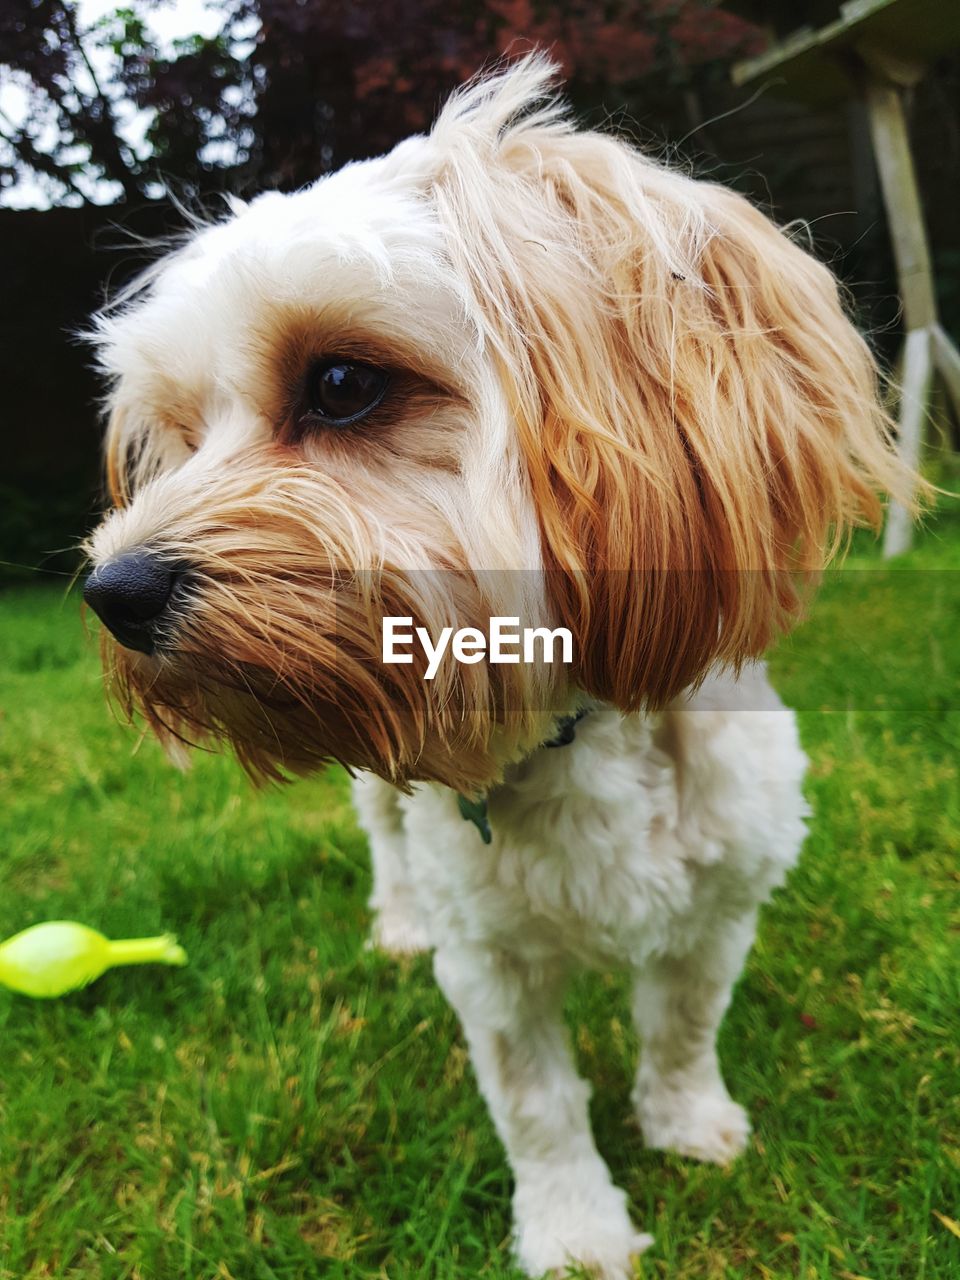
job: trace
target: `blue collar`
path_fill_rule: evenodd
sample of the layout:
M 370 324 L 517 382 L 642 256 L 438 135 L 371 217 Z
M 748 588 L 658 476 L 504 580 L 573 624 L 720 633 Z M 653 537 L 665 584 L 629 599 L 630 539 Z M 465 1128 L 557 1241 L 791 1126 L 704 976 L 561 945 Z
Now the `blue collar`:
M 487 798 L 483 795 L 477 799 L 471 799 L 458 792 L 458 805 L 462 818 L 474 824 L 484 844 L 490 845 L 492 838 L 492 831 L 489 823 Z M 557 724 L 557 733 L 540 746 L 549 749 L 561 748 L 570 744 L 575 740 L 577 724 L 588 714 L 590 707 L 585 707 L 574 713 L 561 717 Z

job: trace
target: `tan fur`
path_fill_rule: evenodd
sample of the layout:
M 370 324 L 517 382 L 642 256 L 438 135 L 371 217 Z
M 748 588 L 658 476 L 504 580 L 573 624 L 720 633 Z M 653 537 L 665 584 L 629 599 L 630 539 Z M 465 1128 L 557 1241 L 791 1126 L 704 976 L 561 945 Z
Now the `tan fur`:
M 523 105 L 496 81 L 449 105 L 437 128 L 450 145 L 437 196 L 462 275 L 470 280 L 514 410 L 561 618 L 575 631 L 581 686 L 625 709 L 663 703 L 697 680 L 717 661 L 736 663 L 759 654 L 800 616 L 807 586 L 857 524 L 880 524 L 879 489 L 910 502 L 914 481 L 896 459 L 870 350 L 844 314 L 834 277 L 740 196 L 658 165 L 612 137 L 577 132 L 553 106 L 511 125 L 511 113 Z
M 116 511 L 90 543 L 95 561 L 141 545 L 191 570 L 191 586 L 157 658 L 106 646 L 124 707 L 141 709 L 161 735 L 230 740 L 247 769 L 261 777 L 308 771 L 330 757 L 401 783 L 432 778 L 466 791 L 490 785 L 582 689 L 625 710 L 661 705 L 700 680 L 712 665 L 750 659 L 799 618 L 808 587 L 857 523 L 878 524 L 882 489 L 909 502 L 913 481 L 896 460 L 869 350 L 844 314 L 833 277 L 740 197 L 658 165 L 612 137 L 576 131 L 545 93 L 553 68 L 537 57 L 469 89 L 446 106 L 430 139 L 409 142 L 380 163 L 331 178 L 372 217 L 401 188 L 410 234 L 392 260 L 386 231 L 370 232 L 361 252 L 317 221 L 314 240 L 333 244 L 301 277 L 297 246 L 271 266 L 272 240 L 212 250 L 251 214 L 202 234 L 158 273 L 101 325 L 104 362 L 117 380 L 106 450 Z M 381 617 L 411 614 L 434 634 L 445 624 L 483 626 L 491 614 L 520 615 L 523 625 L 564 624 L 574 632 L 575 668 L 449 666 L 428 686 L 420 667 L 380 664 Z M 310 359 L 332 352 L 377 362 L 394 373 L 391 393 L 359 429 L 297 437 L 288 424 Z M 211 272 L 193 285 L 210 252 Z
M 183 605 L 169 651 L 148 658 L 105 641 L 111 680 L 126 713 L 141 709 L 159 736 L 192 742 L 228 737 L 244 767 L 258 779 L 305 773 L 330 757 L 401 783 L 412 777 L 442 781 L 466 790 L 482 787 L 502 768 L 501 752 L 536 742 L 550 704 L 545 687 L 532 694 L 530 667 L 445 666 L 431 684 L 424 683 L 424 662 L 386 667 L 380 660 L 382 616 L 411 616 L 435 635 L 445 624 L 483 626 L 506 592 L 491 575 L 477 575 L 450 561 L 450 541 L 433 549 L 434 570 L 398 569 L 387 560 L 374 525 L 362 517 L 364 505 L 382 516 L 395 496 L 353 475 L 349 490 L 335 478 L 323 479 L 290 450 L 274 445 L 233 459 L 229 478 L 218 481 L 216 509 L 208 512 L 197 491 L 192 503 L 174 492 L 176 535 L 164 536 L 163 553 L 172 563 L 185 562 L 202 585 Z

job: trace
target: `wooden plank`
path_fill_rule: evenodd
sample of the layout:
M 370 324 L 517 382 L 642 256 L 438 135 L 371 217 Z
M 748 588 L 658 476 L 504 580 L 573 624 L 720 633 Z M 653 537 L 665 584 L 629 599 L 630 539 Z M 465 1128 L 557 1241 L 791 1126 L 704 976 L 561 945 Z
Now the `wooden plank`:
M 960 352 L 940 324 L 936 324 L 933 329 L 934 356 L 936 368 L 945 385 L 956 416 L 960 420 Z
M 919 193 L 903 109 L 901 92 L 894 85 L 879 79 L 871 73 L 867 76 L 865 87 L 873 143 L 896 261 L 899 289 L 903 305 L 905 327 L 908 331 L 932 326 L 937 319 L 930 260 Z
M 908 332 L 905 342 L 903 376 L 901 391 L 898 442 L 898 452 L 903 462 L 914 471 L 918 468 L 933 371 L 932 344 L 932 329 L 924 328 Z M 899 503 L 892 502 L 889 509 L 883 544 L 883 554 L 886 559 L 909 550 L 912 538 L 913 521 L 910 512 Z
M 854 48 L 861 42 L 886 51 L 902 60 L 925 64 L 960 46 L 960 4 L 955 0 L 849 0 L 841 6 L 840 18 L 816 30 L 806 26 L 760 55 L 735 63 L 731 71 L 732 82 L 740 87 L 763 77 L 771 77 L 770 91 L 821 105 L 828 105 L 854 91 L 858 58 Z

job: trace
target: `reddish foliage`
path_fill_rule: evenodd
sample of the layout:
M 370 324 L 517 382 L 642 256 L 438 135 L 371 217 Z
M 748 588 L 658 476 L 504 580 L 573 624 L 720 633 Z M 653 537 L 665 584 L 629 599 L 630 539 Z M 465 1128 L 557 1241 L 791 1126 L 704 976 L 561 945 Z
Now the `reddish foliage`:
M 9 0 L 0 17 L 3 58 L 33 84 L 36 97 L 53 106 L 62 145 L 46 150 L 40 125 L 9 140 L 12 163 L 0 156 L 0 184 L 31 168 L 70 188 L 77 166 L 119 181 L 128 199 L 154 192 L 157 166 L 175 186 L 295 187 L 350 159 L 382 153 L 408 133 L 425 129 L 449 90 L 500 56 L 515 57 L 535 46 L 550 50 L 564 68 L 572 97 L 579 107 L 632 105 L 656 101 L 758 43 L 756 29 L 717 8 L 718 0 L 483 0 L 226 0 L 222 34 L 182 41 L 173 57 L 165 57 L 151 41 L 144 18 L 154 0 L 139 0 L 85 32 L 78 23 L 78 0 Z M 153 153 L 145 162 L 118 140 L 115 104 L 123 98 L 156 112 L 148 137 Z M 100 95 L 76 91 L 88 53 L 95 47 L 113 52 L 113 70 Z
M 550 50 L 560 63 L 579 100 L 597 103 L 606 87 L 645 85 L 649 91 L 686 81 L 692 72 L 757 46 L 757 31 L 740 19 L 719 11 L 714 0 L 613 0 L 601 7 L 593 0 L 568 0 L 561 5 L 525 0 L 382 0 L 375 6 L 328 0 L 321 6 L 302 5 L 298 0 L 257 0 L 263 28 L 255 59 L 265 82 L 259 100 L 262 170 L 280 185 L 289 185 L 349 158 L 381 153 L 407 132 L 426 129 L 445 93 L 499 56 L 516 57 L 534 46 Z

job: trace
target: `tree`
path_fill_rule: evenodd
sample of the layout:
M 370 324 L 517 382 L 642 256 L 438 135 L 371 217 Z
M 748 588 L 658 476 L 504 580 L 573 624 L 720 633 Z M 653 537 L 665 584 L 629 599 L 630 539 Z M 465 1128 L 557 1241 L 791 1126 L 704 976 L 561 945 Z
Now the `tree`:
M 164 176 L 188 194 L 213 188 L 295 187 L 347 161 L 383 152 L 408 133 L 426 128 L 441 100 L 457 84 L 500 55 L 512 56 L 535 44 L 551 48 L 571 78 L 570 91 L 578 106 L 626 104 L 689 80 L 755 42 L 755 29 L 719 9 L 716 0 L 569 0 L 556 4 L 522 0 L 224 0 L 222 31 L 213 37 L 192 36 L 164 52 L 150 34 L 149 15 L 161 0 L 140 0 L 107 16 L 88 30 L 80 29 L 76 0 L 6 0 L 0 16 L 0 75 L 26 94 L 31 108 L 24 124 L 0 117 L 0 186 L 29 173 L 42 179 L 57 202 L 99 198 L 106 192 L 130 201 L 159 196 Z
M 5 0 L 0 12 L 0 82 L 21 94 L 25 108 L 18 119 L 0 110 L 0 189 L 28 177 L 40 182 L 54 204 L 114 198 L 134 202 L 161 195 L 163 178 L 170 175 L 180 187 L 219 185 L 245 164 L 254 100 L 248 59 L 244 59 L 241 35 L 253 12 L 245 2 L 226 6 L 223 31 L 212 39 L 196 36 L 175 42 L 171 57 L 152 38 L 146 18 L 160 0 L 139 0 L 137 7 L 119 8 L 89 28 L 81 27 L 76 0 Z
M 645 98 L 650 100 L 705 70 L 727 63 L 739 51 L 757 47 L 757 29 L 718 8 L 717 0 L 584 0 L 379 0 L 379 4 L 334 0 L 312 5 L 297 0 L 259 0 L 261 31 L 252 59 L 257 70 L 258 96 L 259 177 L 266 185 L 295 186 L 350 159 L 380 154 L 405 135 L 427 128 L 443 98 L 459 83 L 499 56 L 515 56 L 534 46 L 549 48 L 565 68 L 568 93 L 579 108 L 632 105 Z

